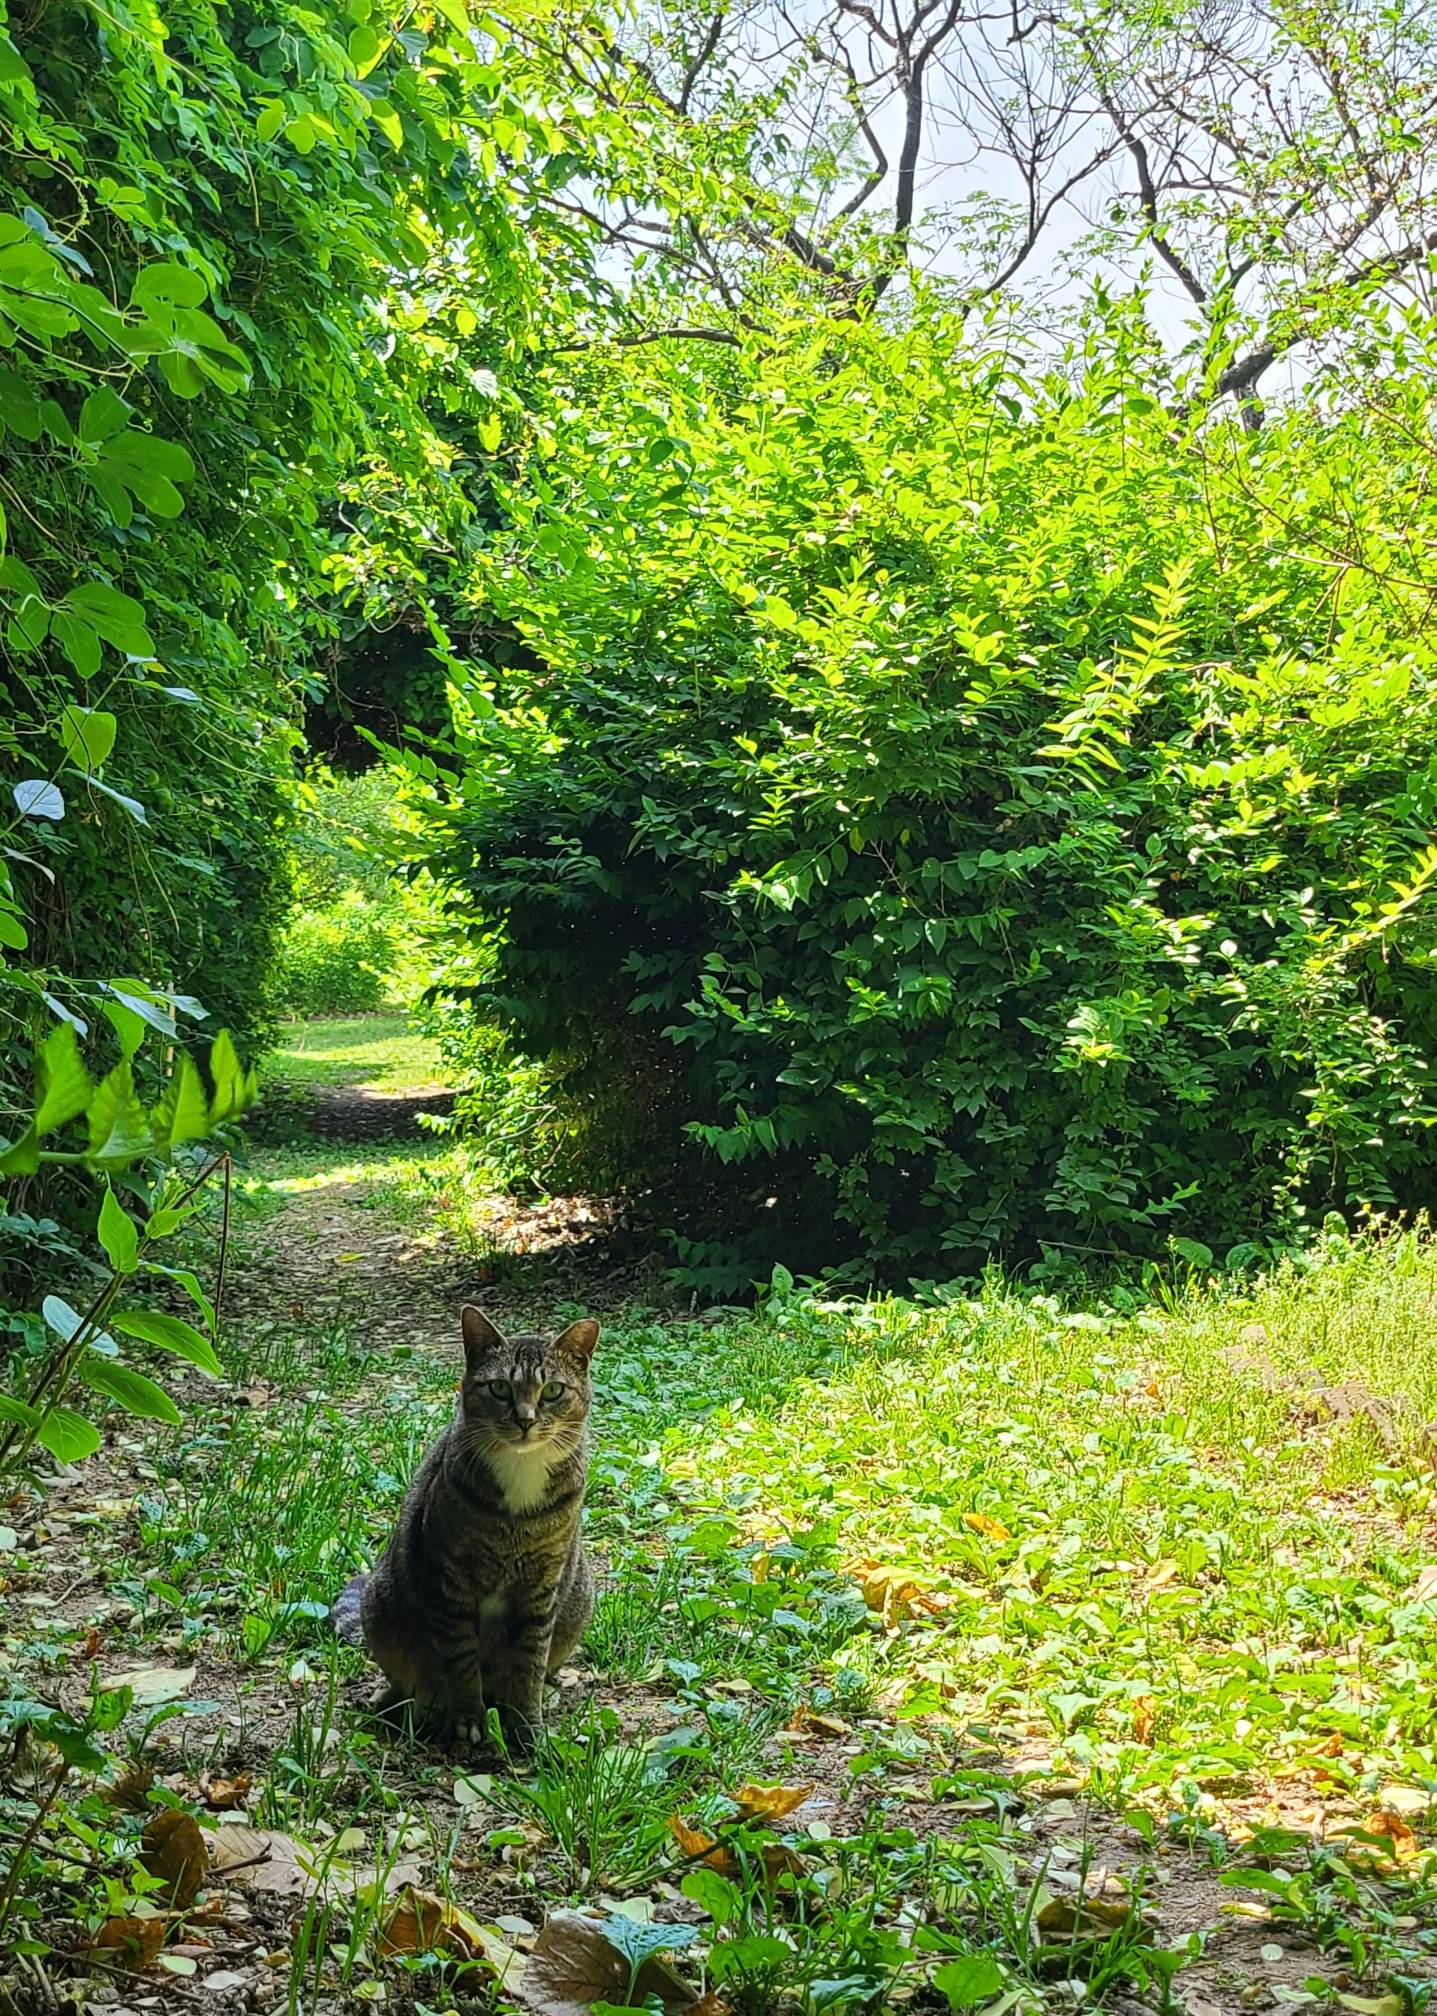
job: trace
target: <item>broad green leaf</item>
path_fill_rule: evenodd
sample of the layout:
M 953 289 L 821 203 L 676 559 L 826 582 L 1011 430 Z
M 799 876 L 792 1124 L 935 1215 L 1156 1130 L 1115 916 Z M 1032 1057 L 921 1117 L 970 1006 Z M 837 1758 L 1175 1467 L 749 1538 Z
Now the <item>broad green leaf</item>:
M 933 1977 L 933 1986 L 948 1997 L 950 2009 L 955 2011 L 970 2008 L 991 2000 L 1003 1991 L 1003 1975 L 997 1961 L 988 1954 L 973 1954 L 950 1960 L 936 1970 Z
M 698 1926 L 677 1923 L 641 1924 L 616 1913 L 604 1919 L 599 1926 L 605 1940 L 627 1959 L 631 1966 L 641 1965 L 644 1960 L 664 1951 L 676 1951 L 695 1943 L 701 1935 Z
M 183 1289 L 202 1316 L 211 1334 L 216 1330 L 216 1312 L 213 1304 L 194 1273 L 188 1269 L 177 1268 L 152 1260 L 143 1262 L 144 1272 L 176 1281 Z
M 177 1355 L 214 1377 L 222 1376 L 222 1368 L 211 1343 L 196 1329 L 182 1319 L 165 1313 L 148 1311 L 125 1311 L 107 1318 L 111 1329 Z
M 37 1134 L 43 1136 L 54 1131 L 85 1111 L 93 1095 L 91 1080 L 80 1053 L 76 1032 L 72 1023 L 66 1019 L 51 1030 L 40 1050 L 38 1082 L 39 1101 L 34 1123 Z
M 81 769 L 97 769 L 107 758 L 115 744 L 117 728 L 116 716 L 108 711 L 96 710 L 70 703 L 62 711 L 59 733 L 71 762 Z M 95 661 L 98 667 L 98 646 Z
M 35 1173 L 40 1167 L 40 1150 L 38 1133 L 32 1123 L 18 1138 L 0 1147 L 0 1175 L 25 1175 Z
M 115 1030 L 120 1043 L 122 1056 L 128 1060 L 133 1058 L 143 1043 L 145 1032 L 145 1024 L 141 1017 L 119 1000 L 109 1000 L 102 1003 L 102 1012 Z
M 209 1065 L 214 1092 L 210 1110 L 210 1123 L 215 1125 L 236 1117 L 246 1106 L 244 1076 L 229 1032 L 221 1030 L 210 1052 Z
M 51 617 L 51 634 L 61 645 L 74 668 L 84 678 L 93 677 L 100 669 L 102 654 L 100 639 L 94 630 L 71 612 L 59 609 Z M 82 744 L 79 753 L 71 758 L 82 767 L 88 767 Z
M 81 1368 L 81 1375 L 91 1387 L 113 1399 L 131 1414 L 143 1419 L 157 1420 L 173 1425 L 180 1425 L 181 1415 L 173 1400 L 151 1379 L 130 1367 L 94 1358 L 87 1358 Z
M 6 367 L 0 367 L 0 422 L 20 439 L 29 442 L 36 442 L 42 433 L 39 403 L 29 383 L 17 373 Z
M 151 1123 L 158 1144 L 167 1151 L 191 1141 L 201 1139 L 209 1130 L 209 1112 L 203 1084 L 197 1068 L 187 1052 L 181 1052 L 164 1094 L 152 1110 Z
M 81 616 L 107 643 L 129 656 L 151 658 L 155 655 L 153 642 L 145 625 L 145 613 L 142 605 L 132 597 L 101 581 L 91 580 L 76 584 L 65 596 L 62 606 Z
M 208 298 L 209 288 L 203 278 L 192 270 L 174 262 L 155 262 L 142 267 L 136 276 L 132 290 L 132 303 L 145 310 L 157 304 L 197 307 Z
M 131 408 L 110 387 L 100 387 L 88 395 L 81 410 L 79 426 L 79 438 L 84 443 L 93 444 L 105 441 L 125 429 Z
M 119 1165 L 131 1162 L 153 1150 L 153 1138 L 149 1130 L 147 1117 L 136 1096 L 131 1065 L 126 1061 L 116 1066 L 96 1090 L 88 1115 L 91 1159 L 102 1164 Z
M 102 1444 L 100 1434 L 90 1422 L 70 1408 L 59 1406 L 45 1414 L 36 1432 L 36 1440 L 63 1464 L 71 1464 L 82 1461 L 96 1453 Z
M 0 1391 L 0 1421 L 10 1422 L 28 1429 L 34 1427 L 40 1419 L 39 1410 Z
M 101 1206 L 98 1223 L 98 1236 L 109 1260 L 118 1273 L 127 1274 L 133 1272 L 137 1264 L 139 1239 L 137 1227 L 120 1204 L 113 1191 L 107 1188 Z

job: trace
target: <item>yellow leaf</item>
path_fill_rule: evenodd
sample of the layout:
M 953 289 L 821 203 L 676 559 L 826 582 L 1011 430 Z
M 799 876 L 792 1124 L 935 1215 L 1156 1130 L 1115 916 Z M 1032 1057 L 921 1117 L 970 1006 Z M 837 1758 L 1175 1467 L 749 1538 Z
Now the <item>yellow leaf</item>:
M 812 1796 L 815 1789 L 814 1781 L 794 1786 L 751 1784 L 743 1785 L 735 1796 L 743 1819 L 773 1819 L 788 1815 Z
M 344 1251 L 335 1256 L 337 1263 L 346 1265 L 358 1262 L 364 1257 L 359 1251 Z
M 982 1513 L 970 1512 L 963 1515 L 963 1522 L 968 1528 L 984 1537 L 999 1541 L 1009 1541 L 1013 1536 L 1001 1522 Z
M 1144 1695 L 1135 1700 L 1133 1706 L 1133 1733 L 1135 1742 L 1146 1747 L 1151 1747 L 1154 1741 L 1157 1715 L 1157 1703 L 1151 1695 Z
M 1125 1899 L 1089 1897 L 1083 1899 L 1054 1897 L 1047 1900 L 1037 1912 L 1035 1921 L 1040 1931 L 1056 1938 L 1089 1937 L 1105 1937 L 1111 1929 L 1126 1922 L 1132 1911 L 1131 1901 Z

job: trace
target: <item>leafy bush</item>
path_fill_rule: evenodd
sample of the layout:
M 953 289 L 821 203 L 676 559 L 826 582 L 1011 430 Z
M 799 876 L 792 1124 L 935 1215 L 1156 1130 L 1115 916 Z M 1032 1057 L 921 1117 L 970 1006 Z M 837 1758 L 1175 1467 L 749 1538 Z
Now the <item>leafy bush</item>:
M 474 598 L 523 629 L 533 658 L 458 694 L 454 764 L 411 760 L 457 943 L 497 929 L 494 973 L 482 994 L 531 1054 L 606 1087 L 608 1115 L 644 1099 L 650 1120 L 631 1157 L 633 1180 L 670 1182 L 686 1256 L 738 1279 L 774 1254 L 898 1278 L 967 1272 L 990 1253 L 1152 1254 L 1176 1234 L 1213 1245 L 1298 1229 L 1313 1206 L 1425 1202 L 1431 1191 L 1429 925 L 1435 680 L 1420 572 L 1390 564 L 1391 526 L 1430 531 L 1430 374 L 1394 370 L 1380 399 L 1299 410 L 1261 435 L 1172 420 L 1143 337 L 1115 312 L 1084 330 L 1070 370 L 1023 375 L 1010 348 L 985 354 L 951 317 L 916 304 L 906 329 L 790 327 L 739 354 L 692 351 L 658 383 L 594 363 L 544 414 L 542 474 L 513 483 L 507 528 L 480 557 Z
M 280 951 L 277 985 L 284 1010 L 296 1017 L 361 1013 L 379 1008 L 394 996 L 403 921 L 392 904 L 374 903 L 352 890 L 326 908 L 313 911 L 300 910 L 287 925 Z

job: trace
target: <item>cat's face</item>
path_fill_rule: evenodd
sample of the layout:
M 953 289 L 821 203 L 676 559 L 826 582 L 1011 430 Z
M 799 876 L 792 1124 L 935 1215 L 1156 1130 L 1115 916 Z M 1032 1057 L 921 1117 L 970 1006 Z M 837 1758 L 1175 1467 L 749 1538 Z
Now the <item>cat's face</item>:
M 599 1334 L 599 1324 L 587 1318 L 574 1322 L 553 1341 L 527 1334 L 508 1339 L 473 1305 L 464 1307 L 461 1318 L 466 1362 L 461 1394 L 465 1426 L 479 1448 L 542 1449 L 554 1458 L 575 1446 L 581 1436 L 592 1398 L 589 1365 Z

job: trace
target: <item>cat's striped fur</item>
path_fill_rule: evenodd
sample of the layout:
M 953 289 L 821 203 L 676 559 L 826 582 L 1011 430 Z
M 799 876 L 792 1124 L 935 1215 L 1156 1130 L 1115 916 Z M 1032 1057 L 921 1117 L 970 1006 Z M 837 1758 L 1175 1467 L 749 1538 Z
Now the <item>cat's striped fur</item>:
M 370 1575 L 354 1577 L 333 1608 L 335 1629 L 370 1652 L 387 1677 L 372 1705 L 387 1712 L 409 1701 L 437 1721 L 445 1733 L 479 1742 L 488 1706 L 498 1710 L 508 1741 L 523 1747 L 541 1728 L 543 1681 L 573 1652 L 593 1610 L 592 1580 L 580 1528 L 588 1459 L 589 1367 L 599 1325 L 581 1319 L 550 1343 L 535 1334 L 506 1339 L 476 1307 L 462 1311 L 465 1371 L 455 1418 L 424 1458 L 406 1493 L 392 1539 Z

